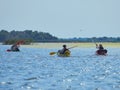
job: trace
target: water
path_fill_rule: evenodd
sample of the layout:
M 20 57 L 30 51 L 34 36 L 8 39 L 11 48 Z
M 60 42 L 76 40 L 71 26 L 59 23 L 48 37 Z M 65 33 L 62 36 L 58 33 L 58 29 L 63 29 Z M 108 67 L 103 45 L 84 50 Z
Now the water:
M 6 52 L 5 50 L 9 48 L 11 46 L 5 46 L 1 45 L 0 54 L 0 90 L 120 90 L 120 53 L 119 55 L 120 48 L 107 48 L 108 50 L 108 55 L 106 56 L 97 56 L 94 54 L 95 48 L 77 48 L 71 49 L 71 57 L 66 57 L 68 58 L 62 57 L 57 57 L 56 55 L 52 56 L 49 55 L 50 52 L 59 50 L 58 49 L 58 48 L 45 49 L 39 48 L 25 48 L 21 47 L 21 52 Z

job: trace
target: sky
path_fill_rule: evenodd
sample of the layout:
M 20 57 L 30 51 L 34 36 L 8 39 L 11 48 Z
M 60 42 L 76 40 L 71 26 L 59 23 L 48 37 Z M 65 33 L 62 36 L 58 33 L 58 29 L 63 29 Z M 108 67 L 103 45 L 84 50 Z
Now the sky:
M 104 37 L 102 36 L 111 37 L 120 37 L 120 0 L 0 0 L 0 30 L 4 29 L 5 30 L 10 31 L 14 30 L 19 31 L 30 30 L 43 32 L 47 32 L 59 38 L 64 38 L 83 37 Z

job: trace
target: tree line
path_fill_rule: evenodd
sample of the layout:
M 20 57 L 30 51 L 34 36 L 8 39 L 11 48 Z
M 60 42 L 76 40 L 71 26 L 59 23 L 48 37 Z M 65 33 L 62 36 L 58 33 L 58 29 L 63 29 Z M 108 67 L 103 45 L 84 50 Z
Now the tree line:
M 80 38 L 82 37 L 78 38 L 74 37 L 76 38 L 63 39 L 61 39 L 61 41 L 74 42 L 120 42 L 120 37 L 98 37 L 84 38 Z
M 62 39 L 52 35 L 48 33 L 35 31 L 29 30 L 20 31 L 16 31 L 14 30 L 9 32 L 6 30 L 1 30 L 0 33 L 0 42 L 3 42 L 5 44 L 12 44 L 18 41 L 23 40 L 25 41 L 25 44 L 30 44 L 32 42 L 120 42 L 120 37 L 100 37 L 84 38 L 80 38 L 82 37 L 76 38 L 77 37 L 65 39 L 63 37 Z
M 40 42 L 44 41 L 42 42 L 47 41 L 45 42 L 50 41 L 58 40 L 58 38 L 54 36 L 51 35 L 51 34 L 43 32 L 34 31 L 30 30 L 20 31 L 16 31 L 14 30 L 9 32 L 6 30 L 1 30 L 0 33 L 0 42 L 7 42 L 7 44 L 10 43 L 15 42 L 19 40 L 23 40 L 33 42 Z

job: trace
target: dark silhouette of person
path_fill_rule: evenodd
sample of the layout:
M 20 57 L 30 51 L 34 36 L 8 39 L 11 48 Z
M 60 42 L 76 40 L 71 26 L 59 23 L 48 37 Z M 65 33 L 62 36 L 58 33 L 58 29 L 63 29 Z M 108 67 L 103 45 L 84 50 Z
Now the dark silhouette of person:
M 66 45 L 63 45 L 63 49 L 58 51 L 60 54 L 64 54 L 66 50 L 68 50 Z
M 96 48 L 98 48 L 97 53 L 103 55 L 105 55 L 107 52 L 106 48 L 105 50 L 102 44 L 99 44 L 99 47 L 98 44 L 96 44 Z
M 98 44 L 96 44 L 96 48 L 98 48 L 100 50 L 104 50 L 104 48 L 102 44 L 99 44 L 99 47 Z
M 19 49 L 19 45 L 18 44 L 14 44 L 11 46 L 11 50 L 14 51 L 21 51 Z

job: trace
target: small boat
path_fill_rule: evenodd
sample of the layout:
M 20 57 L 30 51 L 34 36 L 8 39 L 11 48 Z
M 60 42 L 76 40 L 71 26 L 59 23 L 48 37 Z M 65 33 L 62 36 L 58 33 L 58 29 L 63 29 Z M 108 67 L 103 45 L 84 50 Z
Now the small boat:
M 105 49 L 103 50 L 98 50 L 96 51 L 96 55 L 106 55 L 107 54 L 107 50 Z
M 5 51 L 10 52 L 19 52 L 20 50 L 19 49 L 15 50 L 8 49 Z
M 70 55 L 70 51 L 68 50 L 66 50 L 64 54 L 61 54 L 58 50 L 57 55 L 60 57 L 69 57 Z

